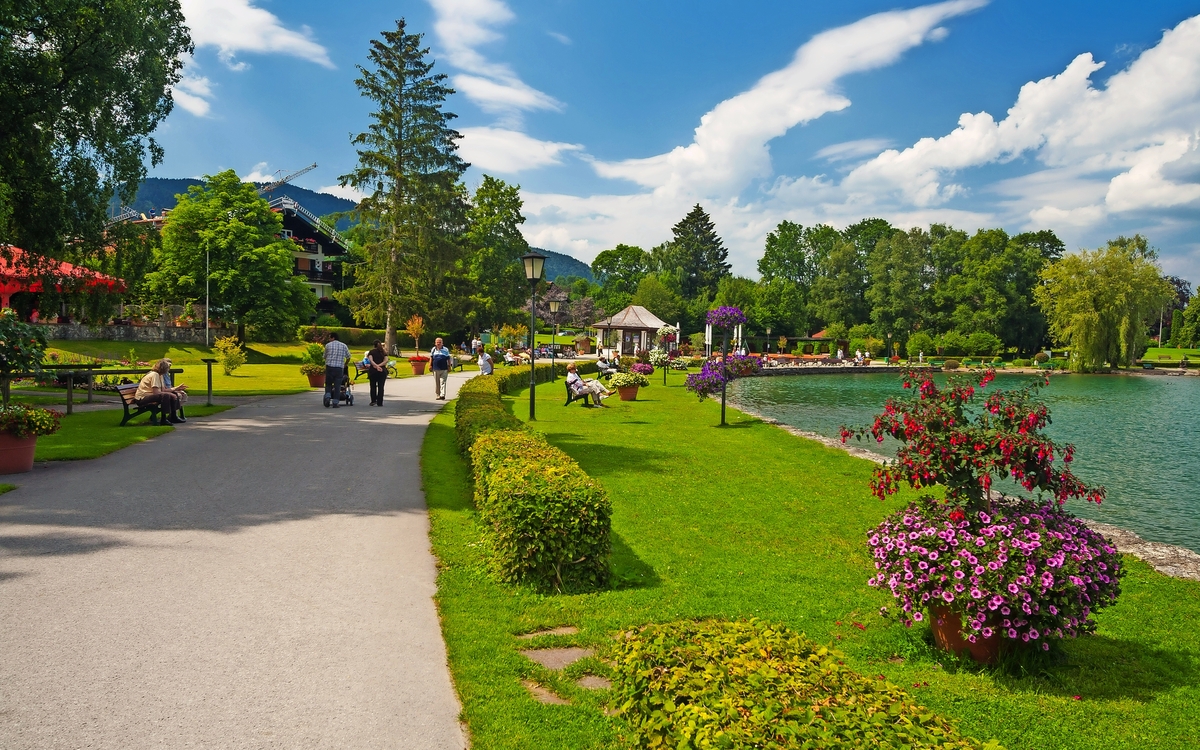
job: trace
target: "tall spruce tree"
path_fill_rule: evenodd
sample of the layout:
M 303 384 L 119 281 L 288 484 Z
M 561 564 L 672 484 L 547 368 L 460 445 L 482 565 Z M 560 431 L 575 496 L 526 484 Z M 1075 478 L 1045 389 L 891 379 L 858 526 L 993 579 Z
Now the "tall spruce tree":
M 683 273 L 681 283 L 684 298 L 690 299 L 706 294 L 711 297 L 715 296 L 719 280 L 731 273 L 731 265 L 727 261 L 728 253 L 709 216 L 700 205 L 696 205 L 672 230 L 673 234 L 672 244 L 680 259 Z
M 376 104 L 368 130 L 352 138 L 358 154 L 358 166 L 339 180 L 367 194 L 357 208 L 360 219 L 371 228 L 359 250 L 364 262 L 353 270 L 358 285 L 342 296 L 360 322 L 385 325 L 388 350 L 395 344 L 397 323 L 415 313 L 425 318 L 437 329 L 458 326 L 466 301 L 462 238 L 468 223 L 466 192 L 460 178 L 468 165 L 457 155 L 457 142 L 462 136 L 448 125 L 457 116 L 443 110 L 444 101 L 454 90 L 445 84 L 446 75 L 432 73 L 434 63 L 427 58 L 429 50 L 421 46 L 422 35 L 407 33 L 404 19 L 398 20 L 395 31 L 386 31 L 370 44 L 369 67 L 359 66 L 360 77 L 355 81 L 362 95 Z

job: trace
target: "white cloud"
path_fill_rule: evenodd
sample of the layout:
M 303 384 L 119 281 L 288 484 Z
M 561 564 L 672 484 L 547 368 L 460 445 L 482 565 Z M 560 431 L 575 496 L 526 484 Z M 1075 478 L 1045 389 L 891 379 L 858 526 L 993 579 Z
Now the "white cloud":
M 832 162 L 857 159 L 865 156 L 876 155 L 893 143 L 890 139 L 878 138 L 870 138 L 850 141 L 829 145 L 817 151 L 814 157 Z
M 1043 165 L 1044 180 L 1029 176 L 1000 185 L 1024 212 L 1031 225 L 1093 226 L 1112 215 L 1200 204 L 1200 188 L 1193 169 L 1174 169 L 1184 163 L 1196 165 L 1200 143 L 1200 17 L 1194 17 L 1165 32 L 1159 44 L 1141 53 L 1127 68 L 1114 74 L 1103 88 L 1094 86 L 1090 77 L 1104 65 L 1087 52 L 1076 57 L 1060 74 L 1025 84 L 1005 118 L 997 122 L 988 112 L 961 115 L 957 129 L 939 138 L 924 138 L 905 150 L 889 150 L 852 171 L 845 181 L 846 188 L 894 195 L 915 206 L 940 206 L 962 191 L 951 179 L 961 171 L 1030 154 Z M 1044 184 L 1061 184 L 1070 190 L 1047 191 Z M 1172 170 L 1182 173 L 1179 178 L 1171 178 Z
M 457 89 L 487 112 L 515 118 L 519 112 L 533 110 L 561 110 L 562 104 L 552 97 L 529 86 L 507 65 L 488 60 L 477 48 L 503 39 L 496 28 L 512 21 L 516 16 L 502 0 L 428 0 L 435 13 L 434 31 L 445 53 L 448 63 L 463 72 L 452 77 L 452 82 Z
M 360 202 L 366 195 L 360 191 L 350 186 L 343 186 L 336 184 L 318 188 L 316 192 L 329 194 L 352 201 L 356 203 Z
M 790 65 L 763 77 L 749 90 L 722 102 L 701 118 L 692 143 L 658 156 L 607 163 L 598 161 L 594 167 L 601 176 L 626 179 L 659 191 L 693 193 L 706 196 L 727 195 L 744 187 L 752 180 L 772 175 L 768 143 L 795 126 L 850 106 L 850 102 L 837 88 L 837 80 L 849 74 L 879 68 L 895 62 L 906 51 L 925 42 L 945 37 L 944 32 L 933 33 L 943 21 L 984 6 L 987 0 L 952 0 L 909 10 L 878 13 L 851 24 L 820 33 L 798 49 Z
M 478 169 L 495 173 L 512 174 L 531 169 L 562 163 L 562 155 L 574 151 L 582 151 L 582 145 L 539 140 L 518 131 L 492 127 L 470 127 L 461 129 L 464 138 L 460 143 L 460 155 Z
M 268 163 L 264 161 L 256 164 L 248 174 L 240 175 L 240 179 L 244 182 L 265 183 L 275 181 L 275 174 L 267 171 L 269 167 Z
M 256 7 L 251 0 L 181 0 L 181 6 L 194 42 L 198 48 L 207 46 L 216 48 L 222 61 L 235 70 L 244 70 L 247 64 L 236 61 L 236 55 L 243 52 L 290 55 L 313 62 L 328 68 L 334 67 L 326 49 L 314 39 L 310 29 L 302 26 L 299 32 L 286 28 L 277 16 L 266 10 Z
M 547 35 L 565 45 L 570 45 L 573 43 L 570 37 L 559 32 L 551 31 L 547 31 Z
M 211 81 L 207 78 L 189 73 L 184 75 L 172 91 L 172 99 L 188 112 L 198 117 L 208 116 L 211 106 L 210 100 L 214 97 Z

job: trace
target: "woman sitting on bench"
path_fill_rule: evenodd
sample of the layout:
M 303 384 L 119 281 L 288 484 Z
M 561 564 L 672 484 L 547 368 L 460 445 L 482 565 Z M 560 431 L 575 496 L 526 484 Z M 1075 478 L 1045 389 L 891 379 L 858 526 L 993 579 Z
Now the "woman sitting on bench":
M 603 406 L 602 399 L 614 394 L 606 388 L 598 381 L 593 379 L 584 380 L 578 373 L 576 363 L 569 363 L 567 367 L 567 386 L 576 395 L 587 393 L 591 394 L 596 405 Z
M 157 362 L 149 373 L 140 380 L 134 399 L 140 407 L 147 408 L 156 405 L 164 423 L 179 424 L 185 422 L 177 414 L 181 402 L 178 393 L 186 387 L 169 388 L 165 383 L 163 375 L 169 371 L 171 363 L 165 359 Z M 151 424 L 159 424 L 153 412 L 150 418 Z

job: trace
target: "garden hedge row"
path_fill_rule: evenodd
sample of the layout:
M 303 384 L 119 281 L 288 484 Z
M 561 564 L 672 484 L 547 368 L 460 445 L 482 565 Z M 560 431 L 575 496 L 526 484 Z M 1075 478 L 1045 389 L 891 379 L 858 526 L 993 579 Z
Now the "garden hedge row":
M 551 445 L 506 410 L 499 396 L 529 384 L 530 366 L 518 366 L 471 379 L 460 388 L 455 407 L 455 429 L 459 449 L 470 457 L 475 483 L 475 503 L 487 530 L 491 566 L 498 577 L 507 582 L 528 584 L 542 590 L 575 591 L 602 586 L 607 582 L 610 546 L 611 504 L 603 488 L 589 477 L 569 455 Z M 549 381 L 551 366 L 538 364 L 536 376 L 539 382 Z M 565 365 L 558 364 L 559 375 L 565 378 Z
M 377 340 L 385 340 L 386 331 L 379 329 L 367 329 L 346 327 L 310 326 L 300 326 L 297 333 L 298 338 L 307 342 L 327 343 L 329 339 L 329 334 L 335 332 L 339 335 L 339 340 L 348 345 L 363 345 L 370 346 Z
M 917 703 L 903 690 L 882 680 L 865 678 L 843 665 L 843 655 L 816 644 L 786 628 L 755 621 L 685 621 L 647 626 L 624 634 L 615 644 L 613 702 L 634 727 L 640 747 L 741 749 L 746 748 L 912 748 L 999 749 L 995 740 L 984 744 L 959 734 L 953 725 Z
M 544 436 L 528 431 L 493 430 L 478 437 L 471 449 L 476 507 L 488 528 L 491 563 L 499 578 L 507 582 L 529 584 L 541 590 L 576 591 L 598 588 L 608 583 L 610 543 L 611 504 L 603 488 L 563 451 L 546 443 Z

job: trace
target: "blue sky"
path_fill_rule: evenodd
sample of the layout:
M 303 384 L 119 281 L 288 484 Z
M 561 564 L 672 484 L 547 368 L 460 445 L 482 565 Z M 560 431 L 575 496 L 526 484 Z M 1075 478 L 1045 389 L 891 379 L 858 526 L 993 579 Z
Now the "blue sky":
M 907 227 L 941 220 L 961 228 L 1054 229 L 1071 248 L 1096 246 L 1116 234 L 1142 232 L 1162 251 L 1164 269 L 1200 284 L 1200 1 L 1135 3 L 954 0 L 926 5 L 847 0 L 840 2 L 620 2 L 461 0 L 318 2 L 310 0 L 181 0 L 198 48 L 175 95 L 178 106 L 157 134 L 168 154 L 155 176 L 196 176 L 229 168 L 254 179 L 318 162 L 298 184 L 338 194 L 337 177 L 355 164 L 349 136 L 366 128 L 369 107 L 352 84 L 372 38 L 403 15 L 459 92 L 451 100 L 472 186 L 486 173 L 522 185 L 529 242 L 586 260 L 619 242 L 649 247 L 668 238 L 671 226 L 697 201 L 709 211 L 730 250 L 735 272 L 752 275 L 766 234 L 781 220 L 840 225 L 877 215 Z

